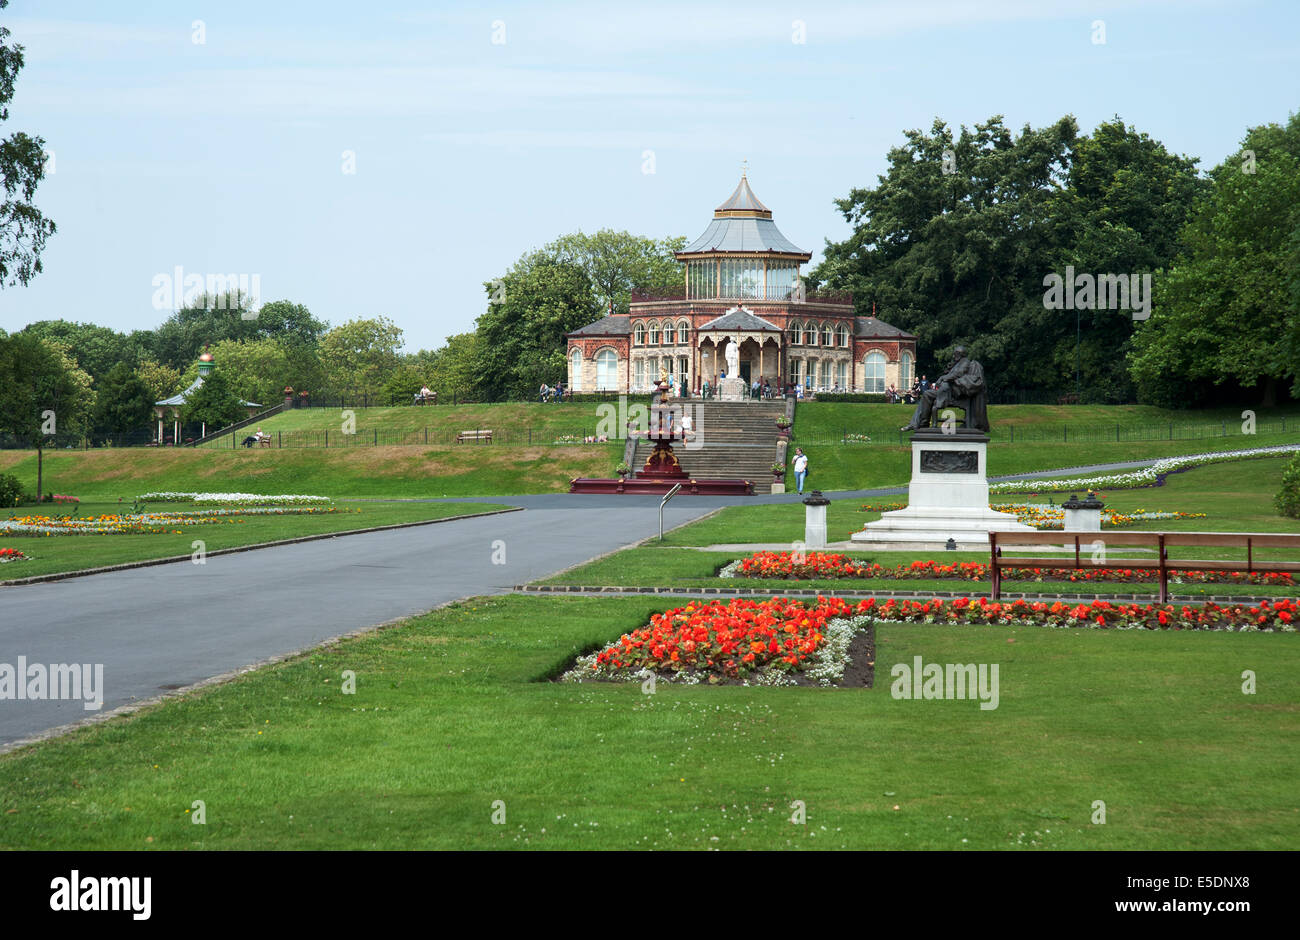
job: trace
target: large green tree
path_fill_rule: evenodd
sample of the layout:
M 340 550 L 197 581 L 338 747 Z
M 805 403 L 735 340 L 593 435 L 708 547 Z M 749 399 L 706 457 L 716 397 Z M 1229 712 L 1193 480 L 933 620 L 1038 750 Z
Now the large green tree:
M 391 320 L 384 317 L 351 320 L 327 332 L 320 341 L 319 354 L 329 386 L 337 392 L 380 394 L 390 374 L 400 363 L 399 351 L 403 342 L 403 331 Z
M 543 259 L 576 265 L 587 275 L 602 311 L 627 315 L 632 292 L 650 293 L 678 291 L 684 287 L 683 270 L 673 253 L 685 247 L 686 239 L 680 236 L 657 240 L 621 231 L 602 229 L 592 234 L 578 232 L 562 236 L 544 247 L 535 255 L 525 257 L 517 267 L 528 267 Z
M 541 383 L 554 384 L 565 376 L 564 335 L 600 317 L 600 303 L 582 266 L 541 257 L 507 275 L 500 285 L 486 284 L 490 302 L 487 311 L 477 319 L 478 387 L 489 401 L 533 397 Z
M 206 345 L 227 341 L 273 339 L 297 350 L 314 348 L 328 325 L 313 317 L 305 306 L 286 300 L 270 302 L 257 307 L 255 298 L 232 290 L 221 297 L 203 294 L 172 314 L 152 334 L 151 355 L 163 363 L 182 370 L 186 369 Z
M 1115 117 L 1078 140 L 1074 146 L 1067 187 L 1058 197 L 1052 215 L 1067 222 L 1053 271 L 1063 276 L 1070 265 L 1078 273 L 1152 276 L 1154 284 L 1178 252 L 1178 235 L 1206 183 L 1196 174 L 1196 159 L 1171 154 L 1162 144 Z M 1126 362 L 1135 323 L 1132 310 L 1097 309 L 1084 311 L 1051 311 L 1043 325 L 1042 346 L 1050 342 L 1056 374 L 1068 376 L 1076 373 L 1080 397 L 1084 402 L 1115 403 L 1134 401 L 1136 392 Z M 1028 307 L 1041 307 L 1042 286 L 1027 300 Z
M 0 204 L 0 287 L 26 284 L 42 270 L 41 255 L 47 239 L 56 232 L 55 223 L 44 216 L 33 204 L 36 188 L 44 176 L 46 164 L 45 141 L 40 137 L 16 132 L 0 140 L 0 184 L 3 188 L 3 200 Z M 0 124 L 9 119 L 9 105 L 14 95 L 16 78 L 24 63 L 23 46 L 9 42 L 10 31 L 0 25 Z M 0 11 L 7 7 L 9 0 L 0 0 Z
M 34 335 L 20 333 L 0 338 L 0 429 L 29 442 L 38 452 L 37 491 L 39 497 L 44 492 L 43 453 L 50 436 L 70 430 L 84 429 L 88 413 L 93 404 L 93 397 L 89 396 L 89 377 L 79 371 L 64 351 Z
M 1042 129 L 1025 128 L 1016 136 L 996 116 L 958 134 L 937 119 L 928 133 L 916 129 L 905 133 L 906 143 L 888 152 L 888 169 L 874 188 L 856 188 L 836 204 L 855 231 L 843 242 L 827 244 L 822 262 L 809 275 L 810 285 L 853 290 L 861 314 L 876 308 L 878 315 L 918 336 L 919 371 L 937 371 L 952 345 L 963 342 L 974 357 L 982 360 L 993 384 L 1000 388 L 1057 386 L 1062 378 L 1051 358 L 1025 352 L 1039 349 L 1048 312 L 1025 301 L 1042 295 L 1042 281 L 1068 237 L 1067 221 L 1052 214 L 1067 183 L 1072 149 L 1078 137 L 1076 121 L 1068 116 Z
M 76 322 L 60 319 L 34 322 L 26 326 L 23 331 L 63 344 L 72 351 L 80 367 L 90 374 L 97 384 L 120 362 L 132 367 L 136 364 L 140 350 L 133 338 L 110 328 L 87 322 Z
M 1300 394 L 1300 246 L 1300 117 L 1297 113 L 1283 126 L 1272 124 L 1249 129 L 1240 151 L 1211 170 L 1209 187 L 1182 232 L 1184 253 L 1157 283 L 1151 318 L 1139 326 L 1130 358 L 1132 373 L 1145 400 L 1168 405 L 1237 399 L 1244 390 L 1260 403 L 1271 406 L 1288 383 Z
M 147 425 L 150 420 L 154 400 L 149 389 L 131 365 L 125 362 L 120 362 L 109 370 L 100 383 L 97 391 L 94 424 L 98 430 L 118 433 L 135 430 Z

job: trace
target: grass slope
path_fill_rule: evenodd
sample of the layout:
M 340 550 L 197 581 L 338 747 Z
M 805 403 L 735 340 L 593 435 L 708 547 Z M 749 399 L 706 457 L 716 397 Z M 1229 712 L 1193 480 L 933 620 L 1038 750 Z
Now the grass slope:
M 429 443 L 453 443 L 458 431 L 492 429 L 495 444 L 548 445 L 561 435 L 596 436 L 603 416 L 612 415 L 605 433 L 618 429 L 617 403 L 584 402 L 553 404 L 511 402 L 463 405 L 374 407 L 349 409 L 356 428 L 354 443 L 362 447 L 374 440 L 374 432 L 379 431 L 380 443 L 395 442 L 394 435 L 407 435 L 411 442 L 422 441 L 427 428 Z M 285 446 L 323 446 L 327 430 L 332 448 L 348 443 L 341 433 L 346 412 L 337 408 L 290 409 L 235 434 L 239 439 L 259 427 Z M 220 449 L 232 447 L 228 436 L 203 446 Z M 632 396 L 628 402 L 648 403 L 648 396 Z
M 134 715 L 0 757 L 0 848 L 87 849 L 605 848 L 1286 849 L 1300 838 L 1293 783 L 1300 768 L 1300 644 L 1290 635 L 1103 632 L 1026 628 L 884 625 L 877 634 L 877 689 L 849 690 L 672 687 L 662 683 L 651 697 L 636 685 L 569 685 L 534 681 L 580 649 L 642 624 L 651 609 L 644 599 L 502 597 L 457 605 Z M 889 668 L 916 656 L 933 663 L 999 663 L 1000 706 L 983 712 L 974 701 L 892 699 Z M 1241 694 L 1242 670 L 1258 671 L 1258 695 Z M 356 694 L 340 694 L 341 672 L 356 670 Z M 206 825 L 189 822 L 193 800 L 206 802 Z M 1106 825 L 1089 823 L 1095 799 L 1107 804 Z M 806 804 L 807 825 L 789 822 L 794 800 Z M 491 822 L 497 800 L 505 803 L 505 824 Z
M 87 499 L 128 499 L 147 491 L 237 491 L 263 494 L 304 493 L 337 497 L 364 496 L 421 497 L 487 496 L 536 492 L 567 492 L 570 479 L 579 476 L 609 476 L 622 455 L 622 443 L 568 447 L 498 447 L 492 444 L 424 448 L 407 446 L 283 450 L 267 449 L 208 450 L 184 448 L 141 448 L 51 452 L 45 456 L 45 489 Z M 36 458 L 33 451 L 0 451 L 0 472 L 15 473 L 28 490 L 35 490 Z

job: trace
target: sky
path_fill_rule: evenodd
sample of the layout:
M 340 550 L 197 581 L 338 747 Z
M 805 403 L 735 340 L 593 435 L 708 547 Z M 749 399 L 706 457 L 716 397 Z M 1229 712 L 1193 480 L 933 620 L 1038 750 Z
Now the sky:
M 942 120 L 957 129 L 1001 113 L 1011 128 L 1040 127 L 1072 113 L 1085 132 L 1116 115 L 1208 169 L 1238 148 L 1248 126 L 1285 121 L 1300 105 L 1300 3 L 1239 1 L 899 0 L 847 3 L 458 3 L 202 0 L 125 3 L 12 1 L 0 18 L 26 53 L 2 137 L 19 130 L 44 138 L 49 158 L 35 204 L 59 226 L 43 255 L 44 272 L 28 285 L 0 289 L 0 327 L 11 332 L 41 318 L 92 321 L 124 331 L 156 327 L 171 311 L 158 300 L 160 274 L 256 274 L 262 301 L 291 299 L 334 325 L 358 317 L 388 316 L 403 329 L 408 351 L 441 346 L 448 335 L 468 331 L 487 304 L 483 283 L 503 274 L 520 255 L 566 233 L 610 228 L 653 237 L 700 235 L 747 165 L 750 184 L 787 237 L 819 259 L 826 240 L 841 241 L 850 229 L 833 202 L 854 188 L 873 186 L 904 131 Z

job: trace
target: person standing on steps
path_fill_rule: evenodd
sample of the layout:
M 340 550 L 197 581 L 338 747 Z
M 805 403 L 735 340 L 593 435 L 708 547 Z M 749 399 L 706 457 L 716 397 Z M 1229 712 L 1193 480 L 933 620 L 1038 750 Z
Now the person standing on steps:
M 808 458 L 800 448 L 796 448 L 793 463 L 793 468 L 796 480 L 797 490 L 797 494 L 802 495 L 804 484 L 807 474 Z

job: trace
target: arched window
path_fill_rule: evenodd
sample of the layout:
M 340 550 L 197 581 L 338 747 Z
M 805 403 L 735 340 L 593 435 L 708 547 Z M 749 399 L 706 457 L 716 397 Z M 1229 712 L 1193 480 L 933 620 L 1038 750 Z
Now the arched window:
M 639 321 L 634 325 L 634 345 L 644 345 L 645 341 L 645 324 Z
M 674 341 L 674 324 L 670 321 L 665 321 L 662 326 L 662 345 L 672 345 Z
M 814 346 L 818 344 L 818 337 L 819 333 L 818 326 L 815 322 L 809 322 L 805 324 L 804 337 L 804 341 L 806 345 Z
M 834 347 L 834 336 L 832 323 L 824 323 L 822 327 L 822 344 L 826 347 Z
M 645 385 L 645 362 L 643 358 L 639 357 L 634 360 L 633 371 L 633 389 L 642 389 Z
M 648 341 L 650 345 L 658 345 L 660 341 L 660 329 L 658 321 L 651 321 L 648 328 Z
M 689 333 L 689 323 L 684 320 L 678 322 L 677 331 L 677 345 L 687 345 L 689 341 L 688 335 Z
M 883 393 L 885 389 L 885 373 L 886 359 L 883 353 L 874 350 L 864 358 L 864 392 L 871 393 Z
M 613 350 L 606 348 L 596 354 L 596 385 L 598 391 L 617 390 L 617 356 Z
M 841 348 L 847 348 L 849 344 L 848 339 L 849 335 L 847 327 L 843 324 L 839 324 L 836 329 L 836 345 Z
M 792 345 L 797 345 L 802 343 L 802 331 L 800 321 L 794 320 L 789 325 L 789 343 Z
M 910 352 L 904 351 L 900 357 L 900 367 L 898 388 L 901 392 L 908 389 L 912 386 L 913 362 L 913 358 Z
M 582 358 L 581 350 L 576 347 L 571 350 L 569 364 L 569 383 L 570 390 L 575 391 L 581 390 L 581 380 Z
M 848 391 L 847 374 L 847 361 L 841 360 L 835 365 L 835 383 L 841 392 Z

